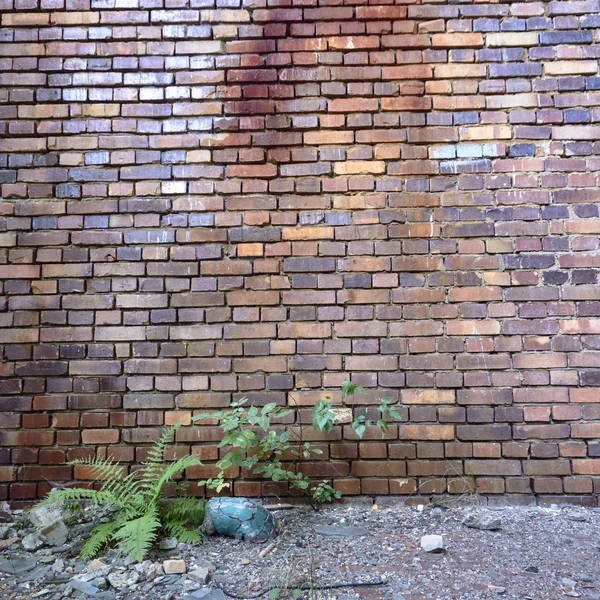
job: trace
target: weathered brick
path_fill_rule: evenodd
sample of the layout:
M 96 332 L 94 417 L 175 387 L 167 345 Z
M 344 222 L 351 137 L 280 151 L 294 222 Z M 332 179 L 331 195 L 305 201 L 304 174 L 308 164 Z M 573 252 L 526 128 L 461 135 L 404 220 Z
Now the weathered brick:
M 4 412 L 2 446 L 15 464 L 0 470 L 1 494 L 18 501 L 47 492 L 46 466 L 54 481 L 91 478 L 89 470 L 64 466 L 66 460 L 98 453 L 135 464 L 166 423 L 185 422 L 169 460 L 191 451 L 214 464 L 222 433 L 215 425 L 188 426 L 195 410 L 224 408 L 244 394 L 259 406 L 271 401 L 293 408 L 288 423 L 309 424 L 311 407 L 326 394 L 339 406 L 341 381 L 349 377 L 368 391 L 346 399 L 345 421 L 328 434 L 303 431 L 323 448 L 322 460 L 305 469 L 349 494 L 423 494 L 460 493 L 538 495 L 548 503 L 564 492 L 587 502 L 598 491 L 600 398 L 600 302 L 597 253 L 600 77 L 595 52 L 598 0 L 500 3 L 339 3 L 329 6 L 139 6 L 111 10 L 107 3 L 36 6 L 1 7 L 7 31 L 0 54 L 0 407 Z M 382 395 L 400 399 L 401 425 L 392 424 L 383 441 L 376 426 L 360 441 L 349 426 L 350 412 L 374 407 Z M 288 484 L 235 481 L 234 495 L 286 494 Z M 217 474 L 212 463 L 191 475 Z

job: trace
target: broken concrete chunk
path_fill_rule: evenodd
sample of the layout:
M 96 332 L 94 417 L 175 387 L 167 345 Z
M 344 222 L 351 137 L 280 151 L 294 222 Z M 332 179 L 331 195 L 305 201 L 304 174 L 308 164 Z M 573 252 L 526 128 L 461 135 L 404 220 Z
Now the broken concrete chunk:
M 440 535 L 426 535 L 421 538 L 421 547 L 425 552 L 432 553 L 439 553 L 444 551 L 444 546 L 443 537 Z
M 481 530 L 498 530 L 502 527 L 502 522 L 500 518 L 496 516 L 485 513 L 471 513 L 461 522 L 468 527 Z
M 186 573 L 186 566 L 184 560 L 176 560 L 167 560 L 163 561 L 163 567 L 165 574 L 182 574 Z

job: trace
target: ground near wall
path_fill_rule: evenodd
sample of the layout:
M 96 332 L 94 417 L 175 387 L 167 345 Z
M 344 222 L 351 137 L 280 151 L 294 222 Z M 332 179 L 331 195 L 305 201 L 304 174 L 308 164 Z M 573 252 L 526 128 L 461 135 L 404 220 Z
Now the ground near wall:
M 168 600 L 225 599 L 213 590 L 220 588 L 238 596 L 251 597 L 271 588 L 313 588 L 301 597 L 312 600 L 488 600 L 496 597 L 511 600 L 555 600 L 573 598 L 596 600 L 600 599 L 600 510 L 568 506 L 558 507 L 480 507 L 470 498 L 447 506 L 408 507 L 392 503 L 379 507 L 356 505 L 327 507 L 318 512 L 301 507 L 274 512 L 281 523 L 281 532 L 271 543 L 253 544 L 215 536 L 199 546 L 184 545 L 152 554 L 144 565 L 128 563 L 111 551 L 94 566 L 96 575 L 75 558 L 71 539 L 65 548 L 26 553 L 14 546 L 0 551 L 0 569 L 27 559 L 31 568 L 14 577 L 0 572 L 0 596 L 7 600 L 98 598 L 105 600 Z M 184 559 L 188 574 L 165 575 L 160 571 L 163 559 Z M 445 551 L 430 554 L 421 548 L 421 538 L 427 535 L 442 535 Z M 319 587 L 351 583 L 374 584 L 327 590 Z M 79 592 L 71 589 L 76 580 L 86 581 Z M 206 597 L 202 590 L 209 588 L 217 595 Z M 89 597 L 82 591 L 96 589 Z M 488 525 L 495 530 L 473 528 Z

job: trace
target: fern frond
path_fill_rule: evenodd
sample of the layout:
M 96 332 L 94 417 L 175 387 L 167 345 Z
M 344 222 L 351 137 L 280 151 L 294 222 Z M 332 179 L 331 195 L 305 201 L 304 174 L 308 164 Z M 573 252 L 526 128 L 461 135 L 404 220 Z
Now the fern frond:
M 141 486 L 143 489 L 150 490 L 155 486 L 162 472 L 164 463 L 164 454 L 167 447 L 173 443 L 177 431 L 182 425 L 182 423 L 178 423 L 165 429 L 158 441 L 156 441 L 150 450 L 146 461 L 143 465 L 143 472 L 141 478 Z
M 90 470 L 96 481 L 101 481 L 108 485 L 112 484 L 123 478 L 124 467 L 117 462 L 110 459 L 104 459 L 97 457 L 78 459 L 66 463 L 72 466 L 85 466 L 90 468 Z
M 120 481 L 114 492 L 117 504 L 124 507 L 129 505 L 137 499 L 143 497 L 140 493 L 141 482 L 137 472 L 130 473 Z
M 158 517 L 158 512 L 156 507 L 152 507 L 142 516 L 127 522 L 116 531 L 112 537 L 120 542 L 119 551 L 139 561 L 143 560 L 156 539 L 160 524 Z
M 175 538 L 180 542 L 192 544 L 202 541 L 202 536 L 198 530 L 192 529 L 181 523 L 170 523 L 163 526 L 168 535 Z
M 153 484 L 152 488 L 148 490 L 150 494 L 149 502 L 156 502 L 160 496 L 165 485 L 173 480 L 175 476 L 181 473 L 190 467 L 203 464 L 196 455 L 186 455 L 176 461 L 165 466 L 161 464 L 161 468 Z
M 80 558 L 85 561 L 95 558 L 98 554 L 101 548 L 111 541 L 114 533 L 120 525 L 120 521 L 112 521 L 108 523 L 103 523 L 95 527 L 91 532 L 90 536 L 83 545 L 80 551 Z
M 185 496 L 169 502 L 162 506 L 162 519 L 165 527 L 175 523 L 183 523 L 193 527 L 199 527 L 204 521 L 206 506 L 204 499 L 199 500 L 191 496 Z
M 103 490 L 99 490 L 76 487 L 68 487 L 60 489 L 54 489 L 45 499 L 40 502 L 38 506 L 43 506 L 57 502 L 57 503 L 62 504 L 75 501 L 84 500 L 90 500 L 94 505 L 109 504 L 114 503 L 115 499 L 114 495 Z

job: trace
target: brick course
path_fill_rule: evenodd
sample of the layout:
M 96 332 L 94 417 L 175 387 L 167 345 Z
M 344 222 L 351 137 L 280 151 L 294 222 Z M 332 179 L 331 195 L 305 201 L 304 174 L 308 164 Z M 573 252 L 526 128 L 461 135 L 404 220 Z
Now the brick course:
M 347 494 L 505 494 L 597 504 L 600 487 L 600 252 L 598 244 L 600 191 L 600 2 L 595 1 L 427 3 L 420 0 L 185 1 L 139 0 L 0 0 L 0 455 L 0 499 L 23 503 L 47 492 L 52 482 L 90 479 L 86 469 L 63 466 L 66 460 L 99 454 L 135 466 L 163 427 L 245 395 L 258 405 L 270 402 L 295 407 L 295 430 L 308 419 L 307 409 L 327 393 L 338 403 L 340 382 L 350 377 L 369 392 L 348 402 L 355 411 L 385 395 L 399 400 L 403 423 L 392 425 L 383 440 L 374 428 L 359 441 L 346 424 L 328 434 L 305 435 L 321 445 L 324 454 L 306 468 Z M 191 480 L 214 474 L 219 429 L 209 424 L 181 428 L 170 458 L 193 452 L 207 465 L 188 474 Z M 286 494 L 285 484 L 236 481 L 232 491 L 239 495 Z

